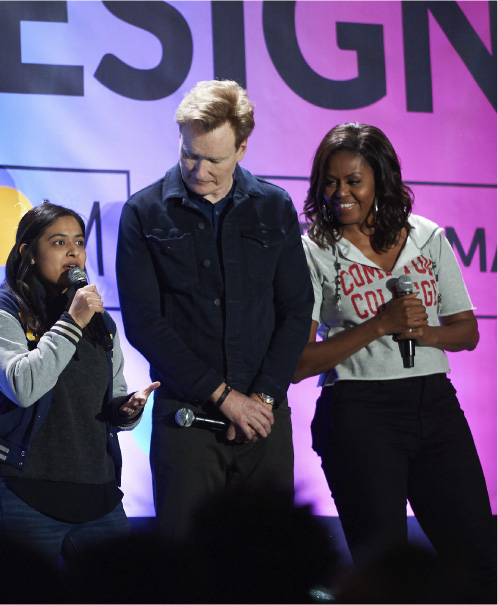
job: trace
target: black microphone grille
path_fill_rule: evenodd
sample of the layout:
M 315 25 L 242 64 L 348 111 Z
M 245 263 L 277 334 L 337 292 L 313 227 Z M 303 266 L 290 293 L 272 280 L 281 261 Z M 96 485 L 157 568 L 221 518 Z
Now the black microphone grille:
M 86 273 L 82 268 L 78 267 L 74 267 L 68 271 L 68 278 L 70 282 L 74 285 L 87 285 L 87 277 Z
M 397 279 L 396 287 L 398 294 L 403 295 L 409 294 L 413 292 L 413 281 L 410 275 L 402 275 Z
M 195 418 L 193 411 L 187 408 L 181 408 L 176 412 L 175 417 L 176 422 L 179 426 L 187 428 L 191 426 Z

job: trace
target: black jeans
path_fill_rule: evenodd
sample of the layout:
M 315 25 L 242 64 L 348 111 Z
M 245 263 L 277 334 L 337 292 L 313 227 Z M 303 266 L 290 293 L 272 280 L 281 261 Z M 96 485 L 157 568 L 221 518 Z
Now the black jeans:
M 312 424 L 313 446 L 321 458 L 324 472 L 335 502 L 353 560 L 357 563 L 407 541 L 406 501 L 410 503 L 419 523 L 439 555 L 450 561 L 459 555 L 481 580 L 476 580 L 478 586 L 493 585 L 496 577 L 496 540 L 488 494 L 482 470 L 471 433 L 453 387 L 444 373 L 422 377 L 373 381 L 339 381 L 335 385 L 323 388 Z
M 241 444 L 227 441 L 223 433 L 200 427 L 180 428 L 173 419 L 177 410 L 185 405 L 179 401 L 155 398 L 153 410 L 153 423 L 150 454 L 157 528 L 167 538 L 178 540 L 186 536 L 190 529 L 190 525 L 197 508 L 201 507 L 210 497 L 231 486 L 244 485 L 255 488 L 269 485 L 287 490 L 293 490 L 293 468 L 294 462 L 292 438 L 291 413 L 286 399 L 274 411 L 274 422 L 270 435 L 255 442 Z

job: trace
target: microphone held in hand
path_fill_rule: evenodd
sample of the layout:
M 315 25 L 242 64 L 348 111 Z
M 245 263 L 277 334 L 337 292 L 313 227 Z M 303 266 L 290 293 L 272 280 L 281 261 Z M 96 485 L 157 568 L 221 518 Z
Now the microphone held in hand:
M 88 281 L 87 276 L 85 270 L 79 267 L 74 267 L 69 270 L 68 274 L 68 278 L 71 283 L 78 289 L 88 285 Z
M 415 347 L 416 340 L 412 339 L 404 339 L 398 341 L 404 368 L 409 368 L 414 367 Z M 397 292 L 400 297 L 413 293 L 413 282 L 411 276 L 407 275 L 402 275 L 397 279 L 396 288 Z
M 181 427 L 188 428 L 194 425 L 200 427 L 209 428 L 215 430 L 224 430 L 229 426 L 225 421 L 212 419 L 204 416 L 196 416 L 192 410 L 188 408 L 180 408 L 175 415 L 175 422 Z
M 98 336 L 99 340 L 105 351 L 111 351 L 113 348 L 113 342 L 105 323 L 101 314 L 95 313 L 90 322 L 94 328 Z M 73 267 L 68 274 L 69 281 L 78 289 L 88 285 L 88 282 L 86 272 L 82 269 L 78 267 Z

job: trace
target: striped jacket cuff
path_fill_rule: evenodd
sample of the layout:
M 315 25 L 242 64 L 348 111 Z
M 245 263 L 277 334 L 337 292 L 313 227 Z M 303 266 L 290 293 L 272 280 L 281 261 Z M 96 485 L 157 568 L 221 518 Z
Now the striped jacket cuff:
M 51 331 L 63 336 L 71 342 L 76 345 L 79 341 L 82 336 L 82 330 L 79 326 L 69 314 L 68 312 L 64 312 L 60 319 L 52 326 Z

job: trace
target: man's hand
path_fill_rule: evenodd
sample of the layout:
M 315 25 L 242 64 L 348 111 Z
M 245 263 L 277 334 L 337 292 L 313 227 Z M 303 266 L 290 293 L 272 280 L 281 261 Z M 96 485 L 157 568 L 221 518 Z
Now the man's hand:
M 237 391 L 232 390 L 227 397 L 219 409 L 231 421 L 226 435 L 228 440 L 247 441 L 254 441 L 268 436 L 271 431 L 271 426 L 274 421 L 273 414 L 270 406 L 262 403 L 260 399 L 254 394 L 249 397 Z M 211 398 L 216 402 L 216 394 Z

